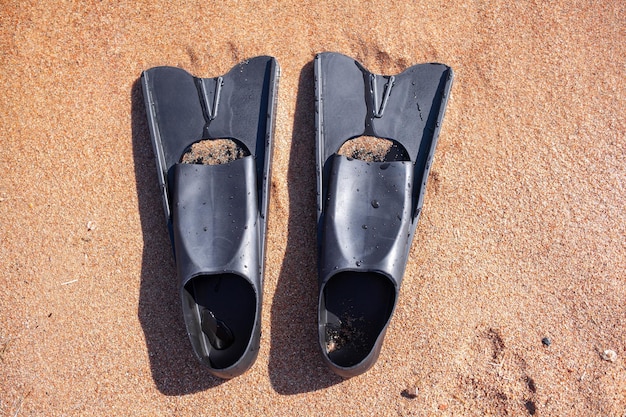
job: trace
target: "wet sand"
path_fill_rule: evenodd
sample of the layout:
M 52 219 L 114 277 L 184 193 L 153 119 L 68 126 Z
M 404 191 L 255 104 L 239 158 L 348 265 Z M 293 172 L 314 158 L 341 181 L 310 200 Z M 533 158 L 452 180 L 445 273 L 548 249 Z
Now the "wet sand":
M 624 3 L 567 2 L 422 2 L 193 2 L 179 7 L 166 2 L 53 2 L 4 2 L 0 16 L 0 168 L 0 415 L 355 416 L 577 416 L 590 415 L 623 416 L 626 412 L 626 78 L 626 7 Z M 275 55 L 282 69 L 278 101 L 260 354 L 250 372 L 227 382 L 211 377 L 194 357 L 183 324 L 172 254 L 164 218 L 139 79 L 141 71 L 157 65 L 175 65 L 203 78 L 221 75 L 239 62 L 257 55 Z M 455 78 L 399 300 L 378 363 L 366 374 L 344 381 L 326 369 L 317 347 L 317 323 L 313 57 L 321 51 L 337 51 L 353 57 L 374 73 L 395 74 L 416 63 L 441 62 L 454 68 Z M 615 361 L 602 354 L 613 349 Z

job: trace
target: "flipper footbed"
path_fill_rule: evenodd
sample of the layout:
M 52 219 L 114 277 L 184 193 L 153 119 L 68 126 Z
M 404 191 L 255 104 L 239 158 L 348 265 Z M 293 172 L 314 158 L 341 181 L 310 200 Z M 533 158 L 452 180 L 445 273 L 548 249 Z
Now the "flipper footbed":
M 270 174 L 279 68 L 275 58 L 263 56 L 241 62 L 225 75 L 214 78 L 196 78 L 182 69 L 171 67 L 156 67 L 142 72 L 142 86 L 168 228 L 172 242 L 180 287 L 183 311 L 188 334 L 195 354 L 217 377 L 230 378 L 245 372 L 253 363 L 257 355 L 260 342 L 260 320 Z M 245 150 L 243 157 L 220 165 L 181 164 L 182 155 L 196 142 L 213 139 L 229 139 Z
M 317 158 L 319 274 L 320 297 L 319 310 L 319 340 L 325 360 L 336 373 L 345 377 L 351 377 L 367 371 L 377 359 L 385 333 L 395 307 L 411 244 L 423 202 L 426 182 L 453 78 L 452 70 L 443 64 L 423 64 L 414 66 L 395 76 L 374 75 L 352 58 L 336 53 L 317 54 L 315 61 L 316 97 L 316 150 Z M 364 161 L 337 154 L 344 142 L 361 136 L 370 136 L 390 140 L 397 149 L 380 162 Z

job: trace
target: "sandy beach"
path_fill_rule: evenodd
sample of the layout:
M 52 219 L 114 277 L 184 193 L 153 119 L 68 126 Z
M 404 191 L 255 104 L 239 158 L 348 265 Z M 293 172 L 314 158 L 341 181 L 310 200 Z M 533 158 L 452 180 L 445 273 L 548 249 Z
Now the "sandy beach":
M 626 416 L 626 6 L 626 2 L 494 2 L 329 1 L 121 2 L 8 1 L 0 6 L 0 407 L 0 415 L 13 416 L 510 416 Z M 313 58 L 325 50 L 353 56 L 373 73 L 394 75 L 417 63 L 438 62 L 453 67 L 455 79 L 427 186 L 425 201 L 395 312 L 378 363 L 367 373 L 345 381 L 331 372 L 322 361 L 317 340 L 316 199 Z M 277 111 L 265 275 L 261 349 L 255 365 L 242 376 L 226 381 L 212 377 L 194 356 L 184 327 L 173 257 L 165 222 L 139 77 L 144 69 L 162 65 L 178 66 L 199 77 L 219 77 L 242 60 L 260 55 L 276 56 L 281 68 Z

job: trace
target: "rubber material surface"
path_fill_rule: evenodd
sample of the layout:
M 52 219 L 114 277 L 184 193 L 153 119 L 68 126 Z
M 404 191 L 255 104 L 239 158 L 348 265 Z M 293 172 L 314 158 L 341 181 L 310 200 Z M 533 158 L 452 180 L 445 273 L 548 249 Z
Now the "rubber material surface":
M 333 371 L 344 377 L 351 377 L 367 371 L 375 362 L 379 354 L 386 330 L 394 310 L 422 204 L 426 181 L 453 77 L 452 70 L 441 63 L 416 65 L 395 76 L 374 75 L 352 58 L 336 53 L 321 53 L 315 58 L 318 211 L 319 279 L 319 341 L 324 359 Z M 391 140 L 401 151 L 389 154 L 384 162 L 367 162 L 336 155 L 339 149 L 346 141 L 364 135 Z
M 258 57 L 240 63 L 225 75 L 214 78 L 196 78 L 180 68 L 158 67 L 143 71 L 142 85 L 167 222 L 175 257 L 184 317 L 191 344 L 197 357 L 215 376 L 231 378 L 245 372 L 255 361 L 260 343 L 260 326 L 266 226 L 276 98 L 279 70 L 276 60 L 271 57 Z M 222 165 L 180 164 L 181 156 L 197 141 L 223 138 L 232 139 L 250 155 Z

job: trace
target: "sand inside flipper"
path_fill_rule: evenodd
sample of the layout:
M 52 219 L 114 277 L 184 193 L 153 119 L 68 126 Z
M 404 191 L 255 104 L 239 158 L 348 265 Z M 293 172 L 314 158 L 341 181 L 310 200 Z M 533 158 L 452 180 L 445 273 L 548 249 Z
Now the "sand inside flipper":
M 183 155 L 180 163 L 193 164 L 214 165 L 225 164 L 244 157 L 250 154 L 247 150 L 236 142 L 230 139 L 208 139 L 194 143 Z
M 409 158 L 402 146 L 390 140 L 371 136 L 362 136 L 346 141 L 341 147 L 337 153 L 344 156 L 369 162 L 378 162 L 408 160 Z

